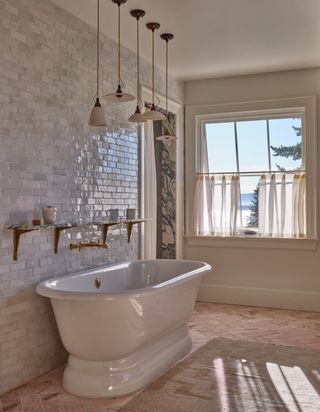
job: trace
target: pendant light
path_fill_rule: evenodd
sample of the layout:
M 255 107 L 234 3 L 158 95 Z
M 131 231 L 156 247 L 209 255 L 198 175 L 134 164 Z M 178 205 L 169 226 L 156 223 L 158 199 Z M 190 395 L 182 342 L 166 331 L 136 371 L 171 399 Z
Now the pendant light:
M 155 51 L 154 36 L 154 32 L 160 28 L 160 24 L 159 23 L 151 22 L 146 25 L 147 28 L 152 31 L 152 103 L 151 110 L 144 112 L 144 116 L 147 120 L 151 120 L 155 121 L 160 120 L 162 121 L 166 119 L 166 118 L 162 113 L 158 111 L 156 106 L 155 103 Z
M 97 0 L 97 86 L 96 99 L 95 104 L 91 112 L 89 121 L 89 125 L 93 127 L 106 127 L 105 115 L 99 99 L 99 86 L 100 64 L 100 0 Z
M 145 16 L 145 11 L 139 9 L 135 9 L 130 12 L 130 13 L 132 17 L 136 18 L 137 22 L 137 104 L 136 108 L 135 113 L 130 116 L 129 120 L 130 122 L 139 123 L 143 123 L 147 121 L 145 117 L 141 112 L 140 105 L 141 101 L 140 94 L 140 52 L 139 45 L 140 41 L 139 36 L 139 19 Z
M 174 38 L 173 34 L 169 33 L 165 33 L 160 36 L 166 43 L 166 110 L 168 113 L 168 93 L 169 63 L 169 49 L 168 45 L 170 40 Z M 155 140 L 163 141 L 167 144 L 169 144 L 173 141 L 177 140 L 177 137 L 173 135 L 167 134 L 155 138 L 157 139 Z
M 124 84 L 121 78 L 121 5 L 126 3 L 128 0 L 112 0 L 112 2 L 118 5 L 118 87 L 115 93 L 109 94 L 103 96 L 104 99 L 110 102 L 118 103 L 122 103 L 129 102 L 135 99 L 135 97 L 129 94 L 123 92 Z

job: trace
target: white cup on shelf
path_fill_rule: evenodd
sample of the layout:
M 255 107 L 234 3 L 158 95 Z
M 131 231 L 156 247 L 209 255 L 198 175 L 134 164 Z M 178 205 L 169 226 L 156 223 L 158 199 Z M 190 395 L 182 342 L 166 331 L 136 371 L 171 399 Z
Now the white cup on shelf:
M 119 209 L 111 209 L 108 211 L 109 217 L 109 219 L 112 221 L 117 221 L 119 218 Z
M 126 209 L 126 219 L 129 220 L 135 220 L 136 218 L 136 209 L 134 208 L 130 208 Z

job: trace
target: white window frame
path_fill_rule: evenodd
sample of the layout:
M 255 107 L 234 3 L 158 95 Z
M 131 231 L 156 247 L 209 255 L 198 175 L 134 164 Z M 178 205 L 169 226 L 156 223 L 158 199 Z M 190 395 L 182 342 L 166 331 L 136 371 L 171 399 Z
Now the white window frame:
M 316 96 L 311 96 L 285 99 L 279 99 L 216 105 L 198 106 L 186 106 L 186 152 L 185 156 L 186 168 L 186 231 L 185 235 L 189 245 L 208 246 L 225 246 L 229 244 L 235 247 L 279 247 L 301 249 L 313 249 L 317 246 L 314 240 L 318 239 L 317 218 L 317 148 L 316 121 Z M 303 147 L 303 162 L 306 172 L 307 179 L 306 200 L 307 239 L 253 238 L 241 237 L 227 238 L 193 236 L 193 195 L 196 173 L 199 169 L 200 159 L 200 148 L 202 132 L 205 123 L 211 120 L 216 122 L 260 119 L 266 117 L 271 119 L 296 115 L 301 116 L 303 133 L 302 143 Z

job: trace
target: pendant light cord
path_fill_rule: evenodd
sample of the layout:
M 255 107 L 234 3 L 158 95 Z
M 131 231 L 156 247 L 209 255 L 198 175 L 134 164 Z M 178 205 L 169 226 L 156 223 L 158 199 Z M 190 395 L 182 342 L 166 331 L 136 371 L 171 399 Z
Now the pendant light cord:
M 140 49 L 139 44 L 140 40 L 139 35 L 139 16 L 137 19 L 137 105 L 139 108 L 140 104 Z
M 169 56 L 168 45 L 168 39 L 166 42 L 166 110 L 168 113 L 168 80 L 169 82 L 168 67 Z
M 154 30 L 152 30 L 152 103 L 154 106 L 155 100 L 155 52 L 154 48 L 155 48 L 154 34 Z
M 99 92 L 100 74 L 100 0 L 97 0 L 97 98 L 99 98 Z
M 120 7 L 121 9 L 121 5 L 119 2 L 118 9 L 118 84 L 122 86 L 121 74 L 120 70 L 121 62 L 121 12 Z

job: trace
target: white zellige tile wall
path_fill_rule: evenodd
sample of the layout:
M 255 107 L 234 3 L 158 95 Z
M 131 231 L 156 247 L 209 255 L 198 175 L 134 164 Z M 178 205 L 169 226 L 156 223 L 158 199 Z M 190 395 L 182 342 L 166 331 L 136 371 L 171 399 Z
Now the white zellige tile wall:
M 109 238 L 111 247 L 108 251 L 88 250 L 70 252 L 67 247 L 71 241 L 96 240 L 100 235 L 91 229 L 75 230 L 62 234 L 58 255 L 53 254 L 53 235 L 51 231 L 43 230 L 22 236 L 18 262 L 12 262 L 12 233 L 4 229 L 6 224 L 30 221 L 40 210 L 43 205 L 51 204 L 57 206 L 59 219 L 81 217 L 104 216 L 109 208 L 138 207 L 138 139 L 136 127 L 128 123 L 127 119 L 135 103 L 124 106 L 106 106 L 107 128 L 101 132 L 90 132 L 87 122 L 95 87 L 95 30 L 47 0 L 0 0 L 0 226 L 0 394 L 5 392 L 51 369 L 65 360 L 66 354 L 61 345 L 49 301 L 34 294 L 35 285 L 43 279 L 113 262 L 139 258 L 139 242 L 136 228 L 132 243 L 127 244 L 125 229 L 111 231 Z M 116 45 L 112 40 L 102 37 L 103 91 L 110 92 L 115 82 Z M 135 93 L 135 54 L 123 48 L 123 77 L 130 92 Z M 175 100 L 183 101 L 182 83 L 170 78 L 170 93 Z M 145 84 L 150 84 L 150 64 L 142 61 L 142 76 Z M 164 91 L 164 77 L 163 72 L 157 71 L 157 90 Z

